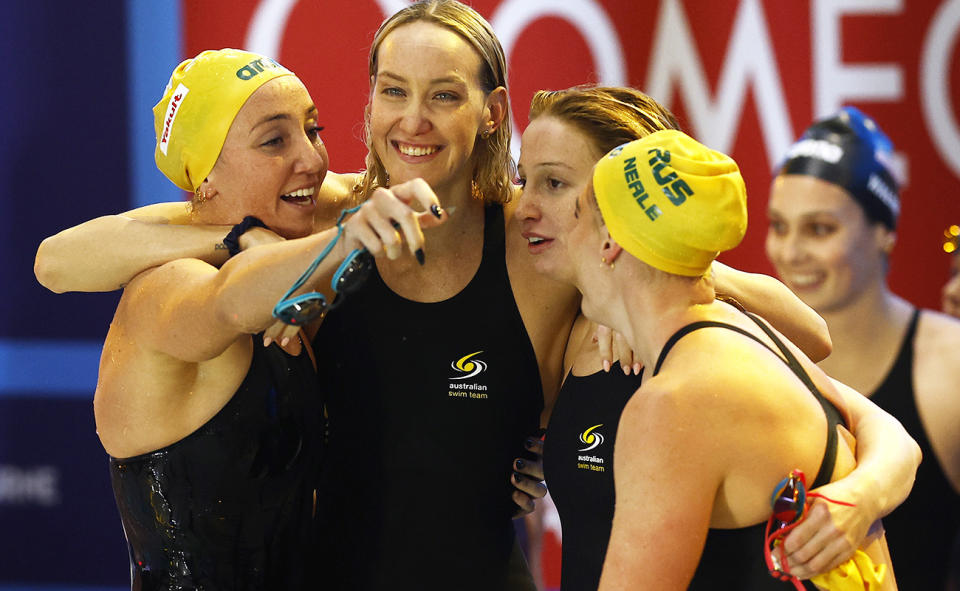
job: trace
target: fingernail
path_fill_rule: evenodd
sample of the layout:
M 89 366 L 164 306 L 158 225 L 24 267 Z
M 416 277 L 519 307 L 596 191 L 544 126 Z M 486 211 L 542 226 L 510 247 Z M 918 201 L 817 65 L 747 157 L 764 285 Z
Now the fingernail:
M 514 472 L 513 475 L 514 478 L 518 483 L 522 481 L 522 476 L 518 472 Z
M 265 336 L 263 340 L 263 343 L 264 347 L 268 347 L 273 341 L 273 339 Z
M 624 371 L 625 375 L 630 375 L 632 368 L 629 364 L 626 364 L 621 366 L 623 371 Z
M 640 374 L 642 370 L 642 364 L 640 363 L 634 363 L 633 367 L 633 371 L 635 375 L 640 375 Z
M 433 215 L 439 219 L 442 218 L 442 211 L 439 205 L 435 204 L 430 205 L 430 210 L 433 214 Z
M 525 441 L 525 447 L 530 448 L 534 447 L 535 441 L 533 438 L 527 438 Z
M 283 347 L 287 345 L 290 340 L 290 338 L 288 337 L 284 337 L 280 342 L 280 346 Z
M 422 248 L 418 248 L 415 252 L 415 257 L 418 263 L 422 266 L 425 264 L 425 255 Z
M 515 464 L 517 469 L 521 469 L 525 466 L 525 462 L 521 459 L 516 459 Z
M 610 364 L 609 360 L 604 359 L 602 363 L 604 372 L 609 372 L 611 368 L 611 364 Z

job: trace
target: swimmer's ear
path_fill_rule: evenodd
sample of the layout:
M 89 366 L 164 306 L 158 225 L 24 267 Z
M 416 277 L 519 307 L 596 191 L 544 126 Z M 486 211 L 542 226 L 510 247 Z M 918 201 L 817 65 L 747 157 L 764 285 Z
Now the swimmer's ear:
M 601 257 L 607 265 L 608 264 L 614 263 L 622 251 L 622 247 L 607 233 L 604 241 L 601 246 Z
M 487 95 L 485 103 L 484 122 L 481 126 L 481 132 L 486 131 L 488 135 L 492 135 L 502 123 L 506 115 L 508 97 L 506 89 L 502 86 L 496 88 Z

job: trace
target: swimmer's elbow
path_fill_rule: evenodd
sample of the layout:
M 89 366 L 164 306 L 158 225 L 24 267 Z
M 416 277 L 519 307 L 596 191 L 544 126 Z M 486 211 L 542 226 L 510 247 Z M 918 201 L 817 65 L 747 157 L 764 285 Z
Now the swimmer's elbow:
M 62 266 L 58 264 L 59 259 L 56 255 L 57 250 L 56 245 L 56 238 L 54 235 L 43 240 L 38 248 L 35 259 L 34 266 L 34 271 L 36 279 L 42 286 L 55 293 L 63 293 L 70 290 L 64 281 L 64 274 L 62 271 Z

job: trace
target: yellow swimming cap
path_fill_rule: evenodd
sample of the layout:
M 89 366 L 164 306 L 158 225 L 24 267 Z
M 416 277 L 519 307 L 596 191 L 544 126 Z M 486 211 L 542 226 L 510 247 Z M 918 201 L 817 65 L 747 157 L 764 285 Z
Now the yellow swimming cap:
M 734 247 L 742 240 L 747 226 L 746 196 L 745 185 L 737 165 L 730 157 L 706 147 L 678 130 L 661 130 L 613 149 L 596 164 L 593 179 L 595 195 L 609 233 L 626 251 L 648 264 L 665 272 L 686 276 L 703 275 L 719 253 Z
M 171 76 L 162 98 L 153 109 L 157 143 L 155 151 L 155 160 L 159 169 L 174 183 L 185 190 L 194 191 L 203 181 L 215 165 L 232 122 L 250 95 L 263 84 L 274 78 L 294 74 L 275 61 L 259 54 L 233 49 L 205 51 L 179 64 Z

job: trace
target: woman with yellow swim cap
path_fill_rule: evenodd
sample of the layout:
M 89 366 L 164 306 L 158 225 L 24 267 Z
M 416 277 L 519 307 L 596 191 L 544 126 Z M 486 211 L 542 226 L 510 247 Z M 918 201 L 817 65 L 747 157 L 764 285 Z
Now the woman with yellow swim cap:
M 579 196 L 575 207 L 576 221 L 568 234 L 575 281 L 583 296 L 583 314 L 622 333 L 650 373 L 621 414 L 614 459 L 616 510 L 599 589 L 784 589 L 768 572 L 763 560 L 763 530 L 769 514 L 772 485 L 798 467 L 818 486 L 852 472 L 856 462 L 845 401 L 848 391 L 839 389 L 795 346 L 760 319 L 717 299 L 706 275 L 716 254 L 737 246 L 746 228 L 745 188 L 736 163 L 675 130 L 663 130 L 615 148 L 596 164 L 591 185 Z M 887 563 L 882 536 L 866 546 L 874 563 Z M 892 577 L 885 577 L 885 588 L 892 588 Z
M 218 269 L 198 259 L 180 259 L 139 273 L 125 288 L 104 345 L 94 405 L 98 435 L 110 458 L 111 480 L 129 548 L 133 589 L 298 589 L 317 584 L 307 573 L 312 557 L 314 493 L 322 444 L 322 395 L 307 339 L 299 335 L 288 342 L 266 346 L 256 334 L 273 323 L 272 306 L 299 274 L 335 236 L 337 228 L 311 236 L 315 195 L 327 171 L 327 155 L 320 139 L 317 110 L 300 80 L 273 60 L 248 52 L 225 49 L 204 52 L 178 66 L 155 110 L 158 167 L 174 183 L 195 193 L 191 223 L 233 228 L 226 242 L 234 242 L 252 225 L 265 226 L 288 240 L 241 252 Z M 399 221 L 414 250 L 421 248 L 419 218 L 406 202 L 416 201 L 423 207 L 436 206 L 436 198 L 422 182 L 383 191 L 346 222 L 336 250 L 320 267 L 316 276 L 328 275 L 350 249 L 364 247 L 375 253 L 384 247 L 376 232 L 391 218 Z

